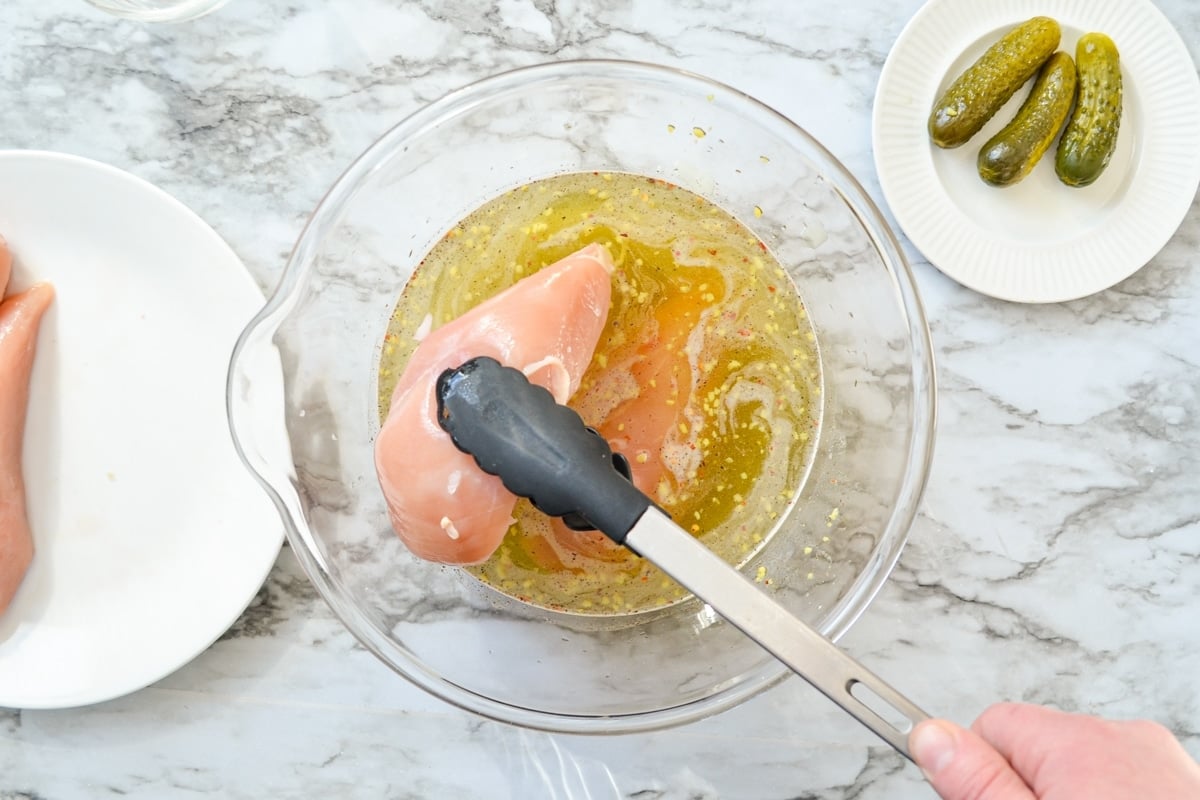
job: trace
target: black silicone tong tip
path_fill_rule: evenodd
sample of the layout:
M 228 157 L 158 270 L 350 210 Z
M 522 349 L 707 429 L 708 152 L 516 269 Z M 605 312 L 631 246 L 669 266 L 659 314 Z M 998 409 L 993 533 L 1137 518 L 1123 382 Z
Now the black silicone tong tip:
M 569 529 L 576 531 L 591 531 L 597 528 L 577 512 L 569 512 L 561 516 L 564 523 Z M 616 472 L 632 484 L 632 471 L 628 459 L 622 454 L 613 452 L 611 456 L 611 463 Z M 585 430 L 601 439 L 599 432 L 590 426 Z
M 557 403 L 547 389 L 531 384 L 523 373 L 488 357 L 477 357 L 442 373 L 436 381 L 437 420 L 459 449 L 471 455 L 483 471 L 500 477 L 506 488 L 517 496 L 528 497 L 541 512 L 562 518 L 574 530 L 598 529 L 619 544 L 652 502 L 632 484 L 630 465 L 622 455 L 613 453 L 604 438 L 587 426 L 574 410 Z

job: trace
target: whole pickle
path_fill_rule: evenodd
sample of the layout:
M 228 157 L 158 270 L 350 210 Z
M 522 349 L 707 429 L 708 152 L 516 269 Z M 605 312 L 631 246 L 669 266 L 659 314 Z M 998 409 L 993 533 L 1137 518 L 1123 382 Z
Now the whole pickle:
M 1077 82 L 1075 66 L 1070 56 L 1063 52 L 1056 52 L 1043 66 L 1029 95 L 1012 121 L 984 145 L 978 157 L 978 170 L 982 179 L 991 185 L 1006 186 L 1018 182 L 1029 173 L 1049 148 L 1067 120 L 1075 98 Z
M 1122 112 L 1122 79 L 1117 48 L 1109 37 L 1101 33 L 1088 33 L 1079 39 L 1076 50 L 1079 90 L 1078 102 L 1058 147 L 1055 167 L 1059 179 L 1068 186 L 1082 187 L 1092 184 L 1105 170 L 1115 150 Z
M 935 144 L 943 148 L 959 147 L 975 135 L 987 122 L 1044 63 L 1057 48 L 1061 38 L 1060 25 L 1051 18 L 1040 16 L 1032 18 L 1016 27 L 991 46 L 984 54 L 956 79 L 936 103 L 928 119 L 928 131 Z

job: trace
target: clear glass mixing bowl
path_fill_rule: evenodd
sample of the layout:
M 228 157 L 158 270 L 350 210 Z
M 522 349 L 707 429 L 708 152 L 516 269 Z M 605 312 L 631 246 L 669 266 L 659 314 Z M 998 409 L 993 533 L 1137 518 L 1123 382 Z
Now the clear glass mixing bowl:
M 622 171 L 664 179 L 705 196 L 740 218 L 772 248 L 798 288 L 815 328 L 823 366 L 823 415 L 813 464 L 796 503 L 766 547 L 743 569 L 753 577 L 763 565 L 773 580 L 764 590 L 832 640 L 844 633 L 870 602 L 899 556 L 926 481 L 934 436 L 935 386 L 929 333 L 909 267 L 881 215 L 857 182 L 822 146 L 791 121 L 737 90 L 682 71 L 637 63 L 581 60 L 518 69 L 457 90 L 404 120 L 368 149 L 331 188 L 302 232 L 276 293 L 240 338 L 231 363 L 228 392 L 231 426 L 239 452 L 276 503 L 302 567 L 350 631 L 395 671 L 446 701 L 496 719 L 534 728 L 573 732 L 628 732 L 680 724 L 730 707 L 782 679 L 787 670 L 695 599 L 652 614 L 597 618 L 544 611 L 498 594 L 461 571 L 411 557 L 391 529 L 374 473 L 372 444 L 378 429 L 375 376 L 385 327 L 400 292 L 431 245 L 483 201 L 535 179 L 579 170 Z M 266 364 L 283 372 L 283 394 L 249 378 Z
M 229 0 L 87 0 L 92 6 L 117 16 L 144 22 L 182 22 L 192 20 L 217 10 L 226 4 Z

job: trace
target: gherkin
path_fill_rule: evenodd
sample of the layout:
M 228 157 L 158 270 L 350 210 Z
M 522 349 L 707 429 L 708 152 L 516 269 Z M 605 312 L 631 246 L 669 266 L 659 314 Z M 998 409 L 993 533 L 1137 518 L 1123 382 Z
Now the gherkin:
M 1077 81 L 1075 65 L 1070 56 L 1063 52 L 1057 52 L 1044 64 L 1032 90 L 1013 120 L 983 146 L 978 157 L 978 171 L 983 181 L 996 186 L 1008 186 L 1021 180 L 1029 173 L 1050 147 L 1066 122 L 1075 98 Z
M 1117 48 L 1109 37 L 1101 33 L 1089 33 L 1079 39 L 1076 50 L 1076 59 L 1079 78 L 1079 93 L 1077 105 L 1060 142 L 1056 157 L 1056 173 L 1064 184 L 1077 187 L 1091 185 L 1108 166 L 1116 146 L 1123 106 L 1121 72 Z
M 928 122 L 928 131 L 934 143 L 943 149 L 961 146 L 982 129 L 991 118 L 1038 70 L 1057 48 L 1061 39 L 1061 28 L 1055 20 L 1040 15 L 1018 25 L 990 47 L 976 62 L 957 78 L 933 107 Z

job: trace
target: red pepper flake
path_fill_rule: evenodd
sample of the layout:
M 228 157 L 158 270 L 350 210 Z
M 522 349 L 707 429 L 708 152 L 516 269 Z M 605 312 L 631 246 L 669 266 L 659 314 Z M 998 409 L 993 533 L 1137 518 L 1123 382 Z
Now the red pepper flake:
M 708 249 L 708 253 L 712 256 L 716 256 L 718 251 L 715 249 Z
M 769 285 L 767 290 L 771 293 L 775 293 L 777 291 L 775 286 L 773 285 Z
M 759 248 L 764 252 L 768 251 L 767 250 L 766 244 L 760 241 L 758 243 Z

